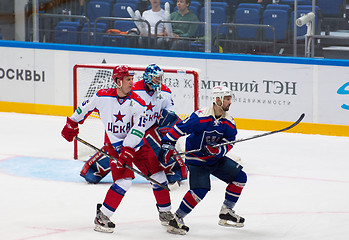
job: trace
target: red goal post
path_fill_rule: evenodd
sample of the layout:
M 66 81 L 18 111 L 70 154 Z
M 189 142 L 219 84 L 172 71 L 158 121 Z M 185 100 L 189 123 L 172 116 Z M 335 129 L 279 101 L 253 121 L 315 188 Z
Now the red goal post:
M 176 113 L 183 119 L 191 113 L 199 108 L 199 70 L 195 69 L 186 69 L 171 67 L 167 68 L 167 67 L 160 66 L 164 72 L 163 84 L 169 87 L 172 93 L 175 104 Z M 113 69 L 117 64 L 109 65 L 111 64 L 76 64 L 73 69 L 73 100 L 74 112 L 80 103 L 93 96 L 99 89 L 115 87 L 115 84 L 111 78 Z M 95 118 L 99 118 L 97 114 L 93 112 L 83 124 L 79 126 L 80 129 L 79 136 L 89 142 L 99 147 L 103 147 L 103 142 L 104 130 L 101 126 L 101 121 L 96 122 Z M 88 149 L 82 150 L 86 147 L 74 140 L 74 159 L 88 160 L 88 155 L 95 154 Z M 146 66 L 136 66 L 128 65 L 135 73 L 134 82 L 141 80 Z

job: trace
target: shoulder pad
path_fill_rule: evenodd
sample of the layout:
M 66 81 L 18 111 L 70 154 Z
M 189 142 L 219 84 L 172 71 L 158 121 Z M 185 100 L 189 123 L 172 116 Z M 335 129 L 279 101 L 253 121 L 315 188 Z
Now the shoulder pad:
M 171 91 L 167 86 L 162 84 L 161 87 L 161 91 L 167 92 L 171 93 Z
M 145 89 L 144 86 L 144 81 L 143 80 L 139 80 L 141 81 L 137 81 L 136 84 L 135 82 L 132 88 L 132 90 L 136 90 L 134 91 L 140 90 L 144 90 Z
M 97 92 L 97 96 L 116 96 L 116 89 L 114 88 L 110 88 L 108 89 L 101 89 Z
M 145 106 L 146 104 L 144 100 L 136 93 L 133 91 L 131 91 L 131 93 L 129 97 L 129 98 L 134 100 L 140 104 L 140 105 Z

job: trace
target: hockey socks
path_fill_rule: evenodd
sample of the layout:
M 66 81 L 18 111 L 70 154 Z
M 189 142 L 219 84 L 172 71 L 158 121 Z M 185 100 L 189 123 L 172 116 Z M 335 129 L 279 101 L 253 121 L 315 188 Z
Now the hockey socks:
M 170 211 L 171 209 L 171 204 L 170 195 L 169 191 L 166 190 L 159 186 L 155 184 L 152 184 L 153 194 L 154 194 L 159 212 L 163 212 Z M 165 173 L 162 171 L 159 172 L 154 174 L 150 176 L 153 179 L 165 186 L 167 186 L 167 179 Z
M 226 189 L 225 199 L 219 215 L 220 220 L 219 220 L 218 224 L 222 226 L 241 227 L 243 227 L 245 219 L 242 217 L 236 214 L 234 210 L 232 210 L 239 198 L 241 194 L 242 190 L 245 185 L 247 181 L 247 176 L 245 172 L 241 171 L 240 171 L 238 175 L 236 177 L 233 182 L 229 183 Z
M 171 210 L 171 203 L 169 191 L 166 190 L 161 187 L 157 186 L 158 185 L 153 185 L 153 193 L 155 197 L 157 203 L 157 207 L 160 212 L 169 211 Z M 167 182 L 163 182 L 162 185 L 167 186 Z
M 109 189 L 104 200 L 103 205 L 101 208 L 101 210 L 106 216 L 111 217 L 121 202 L 125 194 L 131 186 L 132 184 L 132 180 L 131 178 L 127 178 L 125 179 L 120 179 L 116 181 L 112 185 Z
M 230 208 L 233 208 L 238 200 L 242 191 L 242 190 L 245 185 L 247 181 L 247 176 L 245 172 L 242 171 L 241 170 L 232 183 L 229 183 L 226 189 L 224 205 L 225 205 Z
M 205 196 L 208 191 L 207 189 L 196 189 L 192 190 L 189 190 L 185 195 L 180 205 L 178 211 L 177 209 L 176 213 L 180 218 L 183 218 L 192 211 L 195 207 Z

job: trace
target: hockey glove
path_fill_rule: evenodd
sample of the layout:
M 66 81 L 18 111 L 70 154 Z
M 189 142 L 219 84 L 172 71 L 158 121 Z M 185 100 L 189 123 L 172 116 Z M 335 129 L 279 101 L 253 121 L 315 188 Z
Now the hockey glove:
M 175 147 L 175 143 L 170 141 L 165 141 L 161 143 L 161 148 L 158 155 L 158 159 L 162 164 L 167 165 L 168 162 L 170 157 L 174 154 Z
M 213 147 L 213 145 L 204 145 L 202 151 L 204 154 L 208 156 L 209 155 L 211 155 L 216 156 L 220 154 L 222 150 L 221 147 Z
M 135 149 L 130 147 L 122 147 L 122 150 L 116 163 L 116 165 L 119 169 L 120 168 L 124 167 L 125 164 L 130 165 L 131 165 L 132 162 L 135 155 Z
M 73 141 L 74 137 L 78 135 L 79 132 L 78 123 L 75 122 L 68 117 L 67 116 L 67 120 L 66 124 L 63 129 L 61 133 L 61 134 L 66 140 L 70 142 Z

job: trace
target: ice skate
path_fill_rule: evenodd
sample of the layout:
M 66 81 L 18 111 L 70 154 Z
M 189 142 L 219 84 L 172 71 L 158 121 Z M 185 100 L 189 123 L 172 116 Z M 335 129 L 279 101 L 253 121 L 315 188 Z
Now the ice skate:
M 167 232 L 174 234 L 177 234 L 184 235 L 189 231 L 189 227 L 185 225 L 183 219 L 178 216 L 175 214 L 173 219 L 169 221 Z
M 171 212 L 171 211 L 160 212 L 159 210 L 159 219 L 160 221 L 163 226 L 167 226 L 169 225 L 169 221 L 173 219 L 174 217 L 174 216 Z
M 97 206 L 97 211 L 95 221 L 94 219 L 95 226 L 94 230 L 100 232 L 113 233 L 115 228 L 115 224 L 105 215 L 103 213 L 100 209 L 102 206 L 102 204 L 98 203 Z
M 243 227 L 245 219 L 242 217 L 236 214 L 235 211 L 230 208 L 229 208 L 224 205 L 223 205 L 220 211 L 219 217 L 220 219 L 218 223 L 218 224 L 222 226 L 237 227 Z

